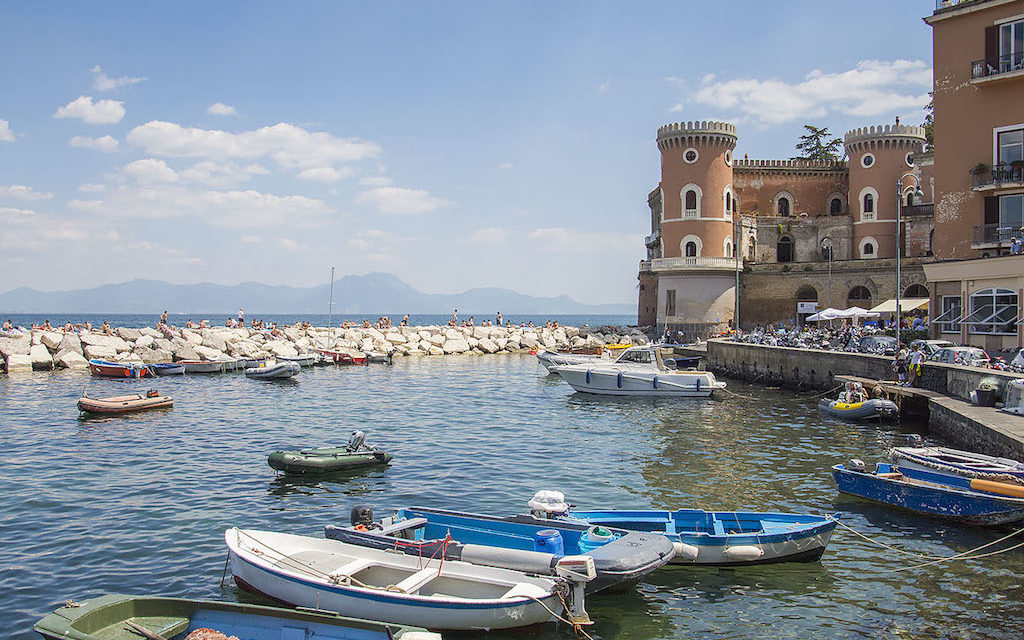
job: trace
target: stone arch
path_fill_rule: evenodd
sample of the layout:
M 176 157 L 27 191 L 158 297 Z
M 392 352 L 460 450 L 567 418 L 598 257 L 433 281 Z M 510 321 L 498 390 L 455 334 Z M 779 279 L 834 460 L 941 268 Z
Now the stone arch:
M 804 284 L 799 287 L 796 293 L 796 297 L 797 301 L 818 301 L 818 292 L 812 285 Z
M 781 191 L 773 197 L 773 215 L 783 217 L 792 217 L 795 206 L 795 198 L 787 191 Z
M 903 297 L 908 298 L 926 298 L 930 297 L 928 289 L 925 285 L 919 283 L 915 283 L 906 287 L 903 293 Z
M 835 191 L 826 198 L 826 209 L 829 215 L 841 215 L 847 211 L 846 195 Z
M 682 239 L 680 244 L 681 254 L 684 258 L 691 257 L 700 257 L 702 254 L 702 241 L 700 237 L 693 234 L 689 234 Z
M 847 297 L 847 306 L 857 306 L 868 309 L 871 307 L 872 295 L 870 290 L 865 285 L 855 285 L 849 291 Z
M 793 238 L 788 234 L 782 234 L 779 238 L 777 244 L 776 261 L 782 263 L 786 263 L 795 261 L 795 243 Z

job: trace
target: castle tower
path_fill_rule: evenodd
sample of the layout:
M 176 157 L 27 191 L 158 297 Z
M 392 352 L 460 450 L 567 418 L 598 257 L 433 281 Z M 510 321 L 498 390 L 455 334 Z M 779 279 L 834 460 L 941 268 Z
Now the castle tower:
M 904 125 L 887 125 L 883 126 L 859 128 L 845 133 L 845 144 L 849 160 L 849 209 L 853 224 L 852 257 L 856 259 L 892 258 L 896 256 L 896 214 L 898 182 L 902 176 L 914 170 L 913 155 L 922 151 L 925 140 L 924 127 Z M 900 198 L 905 206 L 908 202 L 907 197 L 915 188 L 914 180 L 908 176 L 899 187 Z
M 662 157 L 662 180 L 663 212 L 661 234 L 663 256 L 667 258 L 732 258 L 733 212 L 737 210 L 732 183 L 732 154 L 737 142 L 736 127 L 729 123 L 710 121 L 667 124 L 659 128 L 657 142 Z

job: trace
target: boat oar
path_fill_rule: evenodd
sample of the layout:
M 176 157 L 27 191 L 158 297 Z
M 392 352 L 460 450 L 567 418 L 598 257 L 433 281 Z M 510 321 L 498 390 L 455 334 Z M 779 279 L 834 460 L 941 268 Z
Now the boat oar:
M 970 479 L 970 489 L 983 491 L 1019 498 L 1024 498 L 1024 486 L 979 479 Z
M 130 620 L 125 620 L 125 622 L 129 627 L 150 640 L 167 640 L 166 638 L 139 625 Z

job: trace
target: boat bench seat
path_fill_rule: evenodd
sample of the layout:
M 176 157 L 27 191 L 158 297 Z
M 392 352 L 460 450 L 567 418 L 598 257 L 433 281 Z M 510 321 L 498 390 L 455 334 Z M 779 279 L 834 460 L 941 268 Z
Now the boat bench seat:
M 403 520 L 383 527 L 379 530 L 374 532 L 381 535 L 390 535 L 411 529 L 416 529 L 425 526 L 428 522 L 427 518 L 423 517 L 416 517 Z
M 328 576 L 332 578 L 337 578 L 351 576 L 360 571 L 373 564 L 373 561 L 359 558 L 346 563 L 334 570 L 328 573 Z
M 170 638 L 179 634 L 188 629 L 190 622 L 189 618 L 179 617 L 149 616 L 138 616 L 126 619 L 164 638 Z M 122 623 L 121 628 L 115 630 L 111 629 L 107 631 L 113 631 L 115 635 L 103 637 L 111 637 L 121 640 L 137 639 L 141 637 L 139 633 Z
M 507 599 L 525 597 L 531 597 L 541 599 L 549 595 L 549 592 L 537 585 L 520 582 L 515 585 L 501 596 L 501 599 Z
M 721 520 L 715 519 L 713 522 L 714 535 L 724 535 L 726 534 L 724 526 Z
M 427 567 L 405 578 L 395 585 L 405 593 L 414 593 L 424 586 L 431 580 L 438 576 L 438 568 Z

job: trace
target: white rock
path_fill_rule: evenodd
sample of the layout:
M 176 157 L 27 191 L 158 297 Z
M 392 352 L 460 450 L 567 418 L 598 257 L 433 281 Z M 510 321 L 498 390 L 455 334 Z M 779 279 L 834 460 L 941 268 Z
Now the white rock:
M 491 333 L 490 328 L 486 327 L 474 327 L 472 331 L 472 337 L 477 339 L 481 339 L 490 337 Z
M 464 334 L 459 331 L 455 328 L 447 328 L 443 333 L 444 337 L 448 340 L 461 340 L 465 338 Z
M 183 329 L 182 331 L 184 339 L 194 346 L 198 345 L 202 345 L 203 341 L 203 337 L 201 334 L 189 329 Z
M 8 374 L 22 371 L 32 371 L 32 358 L 27 354 L 12 354 L 6 357 L 6 370 Z
M 407 341 L 406 337 L 400 333 L 394 332 L 390 332 L 385 335 L 385 340 L 390 343 L 395 345 L 400 344 L 405 344 Z
M 506 337 L 497 337 L 493 339 L 494 344 L 498 347 L 499 350 L 503 350 L 507 348 L 510 340 Z M 482 344 L 480 348 L 483 348 Z
M 96 359 L 107 360 L 111 360 L 116 357 L 117 352 L 113 347 L 105 345 L 87 345 L 84 349 L 84 357 L 89 360 Z
M 471 349 L 473 349 L 477 347 L 480 341 L 477 338 L 473 337 L 468 337 L 466 340 L 469 345 Z
M 434 346 L 436 345 L 431 345 L 428 350 L 429 355 L 444 355 L 445 352 L 442 347 Z
M 197 345 L 193 347 L 195 351 L 203 360 L 221 360 L 224 354 L 220 351 L 203 345 Z
M 126 341 L 135 341 L 142 335 L 140 329 L 126 328 L 119 328 L 115 330 L 119 337 Z
M 533 349 L 538 347 L 539 343 L 537 339 L 536 334 L 530 333 L 526 333 L 520 341 L 522 348 Z
M 493 340 L 489 338 L 484 338 L 479 341 L 478 346 L 480 350 L 486 353 L 494 353 L 501 349 L 500 348 L 497 343 Z
M 146 348 L 150 348 L 155 342 L 155 338 L 152 336 L 147 334 L 141 336 L 135 343 L 135 349 Z
M 443 352 L 447 354 L 462 353 L 469 351 L 470 347 L 467 341 L 463 339 L 453 339 L 445 342 L 442 348 Z
M 52 370 L 54 365 L 53 359 L 45 344 L 38 344 L 31 347 L 29 356 L 34 370 Z
M 226 342 L 222 336 L 214 333 L 211 333 L 204 336 L 202 340 L 202 345 L 223 353 L 227 348 Z
M 298 355 L 298 352 L 292 344 L 282 341 L 276 341 L 267 345 L 267 349 L 276 356 L 287 357 L 293 357 Z
M 365 337 L 362 342 L 359 348 L 364 352 L 370 352 L 374 350 L 374 340 L 370 337 Z
M 155 339 L 160 338 L 164 338 L 164 335 L 159 331 L 153 328 L 149 327 L 145 327 L 140 330 L 141 335 L 153 337 Z
M 31 346 L 31 336 L 27 334 L 22 337 L 14 338 L 0 338 L 0 355 L 6 358 L 12 355 L 23 355 L 28 356 Z
M 74 351 L 67 350 L 59 353 L 56 359 L 59 366 L 71 369 L 88 368 L 88 361 L 80 354 Z
M 446 340 L 446 336 L 439 334 L 435 334 L 429 336 L 426 340 L 430 345 L 437 346 L 443 346 Z
M 71 333 L 63 334 L 60 345 L 58 347 L 58 351 L 73 351 L 82 356 L 82 344 L 77 334 Z
M 50 349 L 56 351 L 60 346 L 63 339 L 63 335 L 55 332 L 42 332 L 40 336 L 40 342 Z
M 418 333 L 421 341 L 425 341 L 429 342 L 432 335 L 435 335 L 430 332 L 426 330 L 420 330 Z
M 571 339 L 577 337 L 579 334 L 579 329 L 575 327 L 560 327 L 560 329 L 564 331 L 567 337 Z

